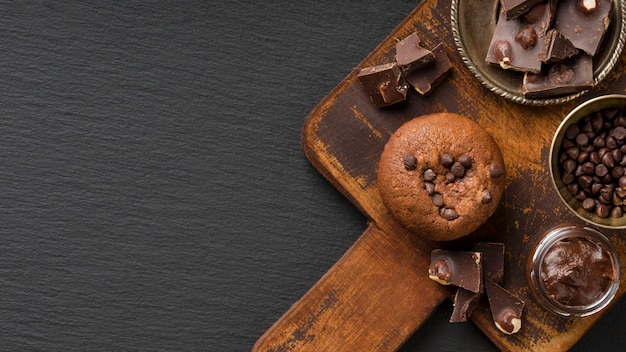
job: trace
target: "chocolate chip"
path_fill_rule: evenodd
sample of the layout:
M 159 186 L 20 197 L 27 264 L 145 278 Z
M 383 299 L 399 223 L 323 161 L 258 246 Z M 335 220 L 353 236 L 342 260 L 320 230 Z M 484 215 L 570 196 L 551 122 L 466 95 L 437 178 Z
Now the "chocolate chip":
M 486 189 L 482 191 L 482 196 L 481 200 L 482 204 L 488 204 L 492 202 L 492 192 Z
M 454 175 L 456 178 L 460 178 L 464 177 L 465 173 L 465 167 L 460 163 L 462 162 L 457 161 L 456 163 L 455 161 L 451 167 L 451 171 Z
M 425 182 L 425 188 L 429 196 L 433 196 L 435 193 L 435 185 L 433 183 L 429 182 Z
M 451 154 L 445 153 L 443 154 L 442 154 L 440 159 L 441 165 L 447 168 L 449 168 L 453 165 L 454 161 L 454 157 Z
M 617 206 L 611 209 L 610 216 L 614 218 L 619 218 L 623 216 L 623 211 L 621 207 Z
M 600 177 L 603 177 L 609 173 L 608 167 L 603 164 L 599 164 L 595 166 L 595 174 Z
M 592 198 L 587 198 L 583 200 L 582 205 L 583 208 L 588 211 L 593 211 L 595 208 L 595 200 Z
M 566 130 L 565 134 L 565 138 L 572 140 L 574 140 L 579 133 L 579 130 L 578 125 L 574 124 L 571 124 Z
M 562 164 L 564 170 L 568 173 L 573 174 L 577 166 L 577 164 L 574 160 L 570 159 L 566 159 Z
M 417 161 L 415 157 L 411 155 L 410 155 L 403 157 L 403 164 L 405 169 L 409 171 L 415 170 L 417 165 Z
M 471 168 L 472 166 L 472 161 L 469 155 L 465 154 L 464 154 L 459 157 L 459 162 L 467 169 Z
M 445 183 L 447 184 L 455 182 L 456 178 L 456 176 L 450 171 L 445 174 Z
M 599 204 L 596 208 L 596 213 L 599 217 L 603 218 L 607 218 L 609 215 L 609 211 L 610 213 L 609 207 L 605 204 Z
M 456 219 L 460 216 L 459 215 L 456 210 L 448 208 L 444 208 L 442 214 L 442 215 L 446 220 L 451 221 Z
M 622 126 L 618 126 L 612 131 L 614 131 L 613 136 L 618 140 L 622 140 L 626 139 L 626 128 Z
M 427 182 L 431 182 L 435 180 L 437 175 L 436 174 L 432 169 L 426 169 L 423 176 L 425 181 Z
M 445 204 L 444 203 L 443 197 L 441 194 L 437 193 L 435 193 L 431 198 L 433 205 L 434 205 L 440 208 L 441 207 Z
M 502 167 L 496 163 L 494 162 L 489 165 L 489 171 L 492 178 L 496 178 L 502 176 L 504 173 L 504 171 Z
M 587 145 L 589 141 L 589 137 L 584 133 L 579 133 L 576 138 L 576 143 L 581 146 L 585 146 Z

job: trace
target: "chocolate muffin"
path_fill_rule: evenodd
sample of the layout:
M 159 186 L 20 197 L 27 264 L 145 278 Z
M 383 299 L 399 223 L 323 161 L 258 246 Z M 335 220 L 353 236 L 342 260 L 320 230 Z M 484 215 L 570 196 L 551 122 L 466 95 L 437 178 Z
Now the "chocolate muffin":
M 493 139 L 483 128 L 473 121 L 457 114 L 449 113 L 436 113 L 415 118 L 402 125 L 390 138 L 384 148 L 378 168 L 378 186 L 382 201 L 398 222 L 412 232 L 429 239 L 439 241 L 449 241 L 468 235 L 482 224 L 495 212 L 503 193 L 505 185 L 505 168 L 501 152 Z

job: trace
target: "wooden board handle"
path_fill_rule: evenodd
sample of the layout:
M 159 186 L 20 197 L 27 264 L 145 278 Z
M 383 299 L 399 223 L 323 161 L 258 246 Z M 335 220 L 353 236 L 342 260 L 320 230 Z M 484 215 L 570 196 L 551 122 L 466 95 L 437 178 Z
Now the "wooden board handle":
M 426 248 L 422 242 L 416 244 L 414 236 L 404 232 L 387 234 L 371 222 L 362 235 L 334 266 L 258 340 L 252 350 L 273 352 L 298 351 L 362 351 L 366 350 L 395 351 L 404 343 L 450 293 L 445 287 L 437 284 L 428 278 L 428 267 L 430 263 L 430 248 Z

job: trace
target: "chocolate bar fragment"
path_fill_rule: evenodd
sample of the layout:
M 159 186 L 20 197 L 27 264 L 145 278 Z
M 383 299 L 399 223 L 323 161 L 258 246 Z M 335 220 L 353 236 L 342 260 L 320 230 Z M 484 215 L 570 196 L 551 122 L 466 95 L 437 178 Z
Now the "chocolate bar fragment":
M 556 6 L 556 0 L 547 0 L 549 1 L 537 4 L 522 16 L 509 20 L 506 19 L 505 9 L 501 9 L 488 52 L 485 59 L 488 63 L 501 66 L 501 68 L 524 72 L 532 72 L 539 73 L 542 67 L 542 63 L 538 56 L 544 46 L 545 36 L 551 24 Z
M 357 77 L 368 94 L 375 106 L 382 107 L 397 103 L 406 99 L 408 89 L 408 85 L 401 70 L 395 62 L 361 69 Z
M 412 71 L 421 67 L 435 59 L 435 55 L 429 50 L 420 46 L 420 40 L 417 34 L 413 33 L 396 44 L 396 61 L 400 68 L 406 72 Z
M 575 93 L 586 89 L 590 89 L 593 85 L 593 66 L 591 57 L 585 54 L 581 54 L 569 60 L 552 64 L 547 67 L 547 71 L 541 74 L 531 73 L 526 73 L 523 80 L 522 91 L 525 98 L 543 98 Z
M 482 256 L 480 252 L 460 251 L 452 251 L 438 249 L 431 251 L 431 263 L 429 269 L 429 278 L 442 284 L 447 285 L 454 285 L 465 289 L 475 293 L 481 292 L 483 288 L 482 271 Z
M 613 8 L 613 0 L 589 0 L 585 1 L 573 0 L 560 0 L 558 5 L 553 27 L 567 37 L 575 47 L 584 51 L 592 57 L 596 55 L 599 49 L 602 40 L 608 28 L 610 21 L 610 15 Z
M 432 91 L 432 89 L 439 85 L 451 70 L 452 66 L 448 56 L 447 55 L 443 43 L 439 43 L 436 47 L 432 49 L 435 59 L 425 66 L 418 70 L 414 70 L 406 75 L 406 79 L 411 86 L 419 93 L 423 95 L 426 95 Z
M 473 251 L 480 252 L 482 253 L 482 257 L 483 275 L 485 279 L 489 279 L 498 284 L 502 283 L 504 275 L 504 255 L 505 247 L 503 243 L 485 242 L 476 242 L 473 247 Z
M 501 6 L 506 16 L 507 20 L 513 19 L 527 12 L 531 8 L 543 0 L 500 0 Z
M 539 58 L 543 63 L 547 64 L 565 60 L 574 56 L 578 53 L 578 49 L 572 44 L 570 40 L 556 29 L 552 29 L 547 32 L 543 48 L 539 54 Z
M 484 293 L 475 293 L 468 290 L 462 288 L 458 288 L 455 294 L 453 301 L 453 311 L 449 321 L 450 323 L 465 322 L 467 321 L 473 311 L 478 305 Z
M 506 334 L 513 334 L 518 332 L 521 327 L 521 317 L 524 306 L 524 302 L 520 299 L 502 287 L 490 280 L 485 280 L 485 286 L 487 295 L 495 326 L 501 331 Z

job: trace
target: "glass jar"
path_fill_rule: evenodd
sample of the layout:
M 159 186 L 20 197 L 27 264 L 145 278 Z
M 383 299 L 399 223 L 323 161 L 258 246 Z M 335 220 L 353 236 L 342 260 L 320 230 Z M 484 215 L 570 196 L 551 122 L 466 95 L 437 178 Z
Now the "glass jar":
M 562 316 L 584 317 L 598 312 L 608 306 L 615 296 L 619 286 L 619 268 L 618 255 L 608 239 L 600 232 L 590 227 L 581 225 L 565 224 L 551 229 L 545 233 L 538 241 L 529 258 L 528 283 L 532 293 L 536 299 L 543 307 L 552 312 Z

